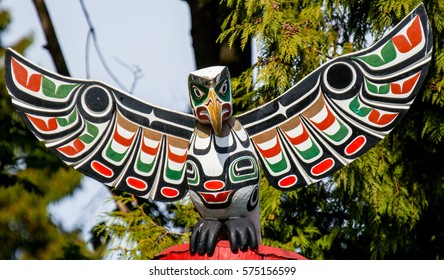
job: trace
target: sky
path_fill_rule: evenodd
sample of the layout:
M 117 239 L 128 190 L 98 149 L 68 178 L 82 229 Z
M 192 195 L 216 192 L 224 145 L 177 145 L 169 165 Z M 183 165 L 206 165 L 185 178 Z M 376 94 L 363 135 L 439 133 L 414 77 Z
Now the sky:
M 188 73 L 195 70 L 194 57 L 190 32 L 190 18 L 188 5 L 184 1 L 178 0 L 132 0 L 128 1 L 114 0 L 84 0 L 94 26 L 100 46 L 107 61 L 116 76 L 129 88 L 132 82 L 133 75 L 117 61 L 122 61 L 129 65 L 138 65 L 143 73 L 143 77 L 139 80 L 134 94 L 142 99 L 160 106 L 185 111 L 188 107 L 187 79 Z M 85 53 L 88 25 L 82 12 L 79 0 L 45 0 L 46 4 L 53 22 L 63 53 L 72 77 L 86 78 Z M 55 70 L 48 52 L 42 46 L 46 43 L 32 0 L 2 0 L 1 5 L 9 9 L 12 13 L 12 23 L 8 31 L 3 39 L 5 43 L 12 42 L 24 35 L 33 34 L 35 39 L 33 46 L 26 54 L 27 58 L 48 69 Z M 111 85 L 118 87 L 101 66 L 94 49 L 90 48 L 91 79 L 102 81 Z
M 128 65 L 137 65 L 141 70 L 143 76 L 138 80 L 133 94 L 144 101 L 173 110 L 186 111 L 189 106 L 187 83 L 188 74 L 195 70 L 194 56 L 190 32 L 191 22 L 188 5 L 182 0 L 84 0 L 94 28 L 100 48 L 110 68 L 126 88 L 130 89 L 134 75 L 118 61 L 122 61 Z M 69 70 L 72 77 L 84 79 L 88 78 L 86 67 L 86 41 L 89 28 L 79 0 L 45 0 L 50 15 Z M 90 228 L 102 218 L 102 213 L 113 209 L 113 203 L 109 201 L 110 195 L 106 187 L 92 179 L 85 177 L 82 182 L 82 187 L 71 196 L 51 205 L 49 209 L 53 220 L 61 225 L 66 230 L 72 230 L 79 226 L 83 228 L 83 237 L 88 240 Z M 46 41 L 32 0 L 1 0 L 0 5 L 11 12 L 12 22 L 2 38 L 4 45 L 11 44 L 26 35 L 33 35 L 35 41 L 24 55 L 31 61 L 51 71 L 56 71 L 51 59 L 44 46 Z M 118 84 L 109 76 L 99 61 L 92 43 L 89 49 L 90 79 L 102 81 L 119 89 Z

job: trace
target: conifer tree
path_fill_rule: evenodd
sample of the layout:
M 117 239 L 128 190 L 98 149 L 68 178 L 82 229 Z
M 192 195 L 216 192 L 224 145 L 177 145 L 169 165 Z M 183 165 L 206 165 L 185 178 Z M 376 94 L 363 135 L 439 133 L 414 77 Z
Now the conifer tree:
M 264 178 L 261 182 L 261 216 L 263 244 L 296 251 L 312 259 L 442 259 L 444 246 L 444 221 L 440 215 L 443 211 L 444 181 L 443 165 L 444 151 L 444 91 L 444 64 L 443 23 L 444 6 L 441 1 L 425 1 L 425 6 L 432 26 L 434 39 L 434 56 L 427 80 L 420 94 L 407 115 L 393 132 L 375 147 L 353 163 L 320 182 L 293 192 L 283 193 L 270 187 Z M 402 2 L 383 0 L 372 1 L 356 0 L 349 1 L 335 0 L 313 1 L 279 0 L 224 0 L 221 4 L 227 6 L 230 11 L 222 26 L 223 31 L 218 40 L 246 47 L 251 38 L 255 38 L 260 50 L 257 59 L 251 67 L 233 79 L 234 104 L 238 113 L 259 106 L 281 94 L 323 63 L 337 56 L 367 47 L 397 23 L 418 5 L 420 1 L 407 0 Z M 126 213 L 118 212 L 110 214 L 120 222 L 99 227 L 100 231 L 112 236 L 120 238 L 125 258 L 151 258 L 157 253 L 171 245 L 188 241 L 189 234 L 198 217 L 191 203 L 187 200 L 172 204 L 163 209 L 157 204 L 140 201 L 134 197 L 122 196 L 121 200 L 136 211 Z
M 359 159 L 320 183 L 283 195 L 268 187 L 264 179 L 262 186 L 261 214 L 264 243 L 288 249 L 298 248 L 301 253 L 309 258 L 356 259 L 406 258 L 442 259 L 444 225 L 441 216 L 444 191 L 443 159 L 444 115 L 443 69 L 444 65 L 443 36 L 444 23 L 442 17 L 444 6 L 441 1 L 424 1 L 430 19 L 434 38 L 434 56 L 428 79 L 415 103 L 401 123 L 387 138 Z M 282 93 L 325 61 L 340 55 L 368 46 L 396 24 L 420 3 L 419 1 L 304 1 L 270 0 L 226 0 L 226 4 L 233 9 L 223 26 L 225 30 L 220 38 L 227 38 L 231 42 L 238 40 L 244 42 L 251 37 L 257 38 L 261 49 L 257 63 L 241 77 L 235 80 L 233 92 L 243 93 L 236 100 L 248 108 L 258 106 Z M 252 71 L 257 71 L 257 80 L 251 80 Z
M 0 239 L 3 243 L 0 247 L 0 259 L 86 259 L 97 258 L 101 255 L 89 250 L 78 232 L 67 233 L 62 231 L 50 218 L 47 211 L 49 203 L 56 201 L 69 194 L 79 185 L 81 177 L 77 172 L 64 166 L 57 158 L 48 152 L 45 148 L 26 127 L 13 107 L 5 86 L 3 63 L 0 69 Z M 14 45 L 10 46 L 22 54 L 32 42 L 32 36 L 19 39 Z M 2 9 L 0 13 L 0 36 L 7 28 L 11 20 L 10 13 Z M 4 59 L 5 49 L 0 39 L 0 59 Z
M 444 189 L 443 159 L 444 155 L 444 95 L 443 91 L 444 81 L 443 20 L 444 5 L 439 1 L 424 1 L 434 34 L 434 55 L 426 83 L 408 114 L 391 134 L 362 157 L 325 180 L 289 193 L 283 193 L 270 187 L 264 178 L 261 182 L 261 215 L 263 244 L 296 251 L 311 259 L 443 259 L 444 223 L 442 218 Z M 403 17 L 418 5 L 419 1 L 408 0 L 401 3 L 395 1 L 335 0 L 313 1 L 281 0 L 223 0 L 222 5 L 228 6 L 229 12 L 223 24 L 219 41 L 244 46 L 254 37 L 261 51 L 251 67 L 233 79 L 234 102 L 238 113 L 261 105 L 280 95 L 323 63 L 337 56 L 367 47 L 400 21 Z M 167 205 L 139 199 L 128 194 L 118 194 L 117 201 L 127 210 L 110 213 L 110 223 L 98 225 L 95 232 L 116 240 L 114 248 L 122 252 L 121 258 L 138 259 L 151 258 L 171 245 L 187 242 L 191 228 L 199 218 L 190 201 L 186 200 Z

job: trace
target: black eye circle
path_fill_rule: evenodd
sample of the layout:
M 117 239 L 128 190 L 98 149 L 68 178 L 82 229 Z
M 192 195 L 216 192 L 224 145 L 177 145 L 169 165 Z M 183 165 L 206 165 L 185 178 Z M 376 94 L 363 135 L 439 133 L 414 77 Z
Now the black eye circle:
M 342 62 L 338 62 L 328 67 L 324 76 L 324 81 L 326 85 L 332 92 L 337 93 L 343 93 L 349 90 L 355 84 L 356 80 L 356 73 L 352 66 L 346 63 Z
M 201 99 L 203 97 L 203 93 L 196 87 L 193 87 L 193 92 L 195 96 L 197 99 Z
M 110 99 L 108 95 L 105 91 L 105 90 L 99 87 L 93 87 L 88 89 L 85 93 L 84 100 L 86 107 L 90 110 L 95 113 L 100 113 L 106 110 L 107 109 L 110 102 Z
M 222 95 L 225 95 L 228 89 L 228 83 L 229 82 L 225 81 L 219 91 Z

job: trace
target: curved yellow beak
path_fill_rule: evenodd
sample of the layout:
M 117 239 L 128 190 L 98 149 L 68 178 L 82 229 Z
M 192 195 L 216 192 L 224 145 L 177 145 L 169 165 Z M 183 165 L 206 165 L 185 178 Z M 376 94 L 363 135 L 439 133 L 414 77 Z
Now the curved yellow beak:
M 207 109 L 210 117 L 210 121 L 214 131 L 216 135 L 220 135 L 222 131 L 222 105 L 217 99 L 216 93 L 215 93 L 214 89 L 210 89 L 209 94 L 207 105 Z

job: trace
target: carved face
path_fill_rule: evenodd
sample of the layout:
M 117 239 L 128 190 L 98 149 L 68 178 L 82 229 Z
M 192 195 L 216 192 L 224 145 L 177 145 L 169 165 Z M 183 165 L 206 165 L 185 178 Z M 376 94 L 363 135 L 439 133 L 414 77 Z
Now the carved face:
M 222 123 L 230 118 L 232 114 L 232 102 L 230 78 L 228 68 L 224 66 L 216 66 L 205 68 L 190 73 L 188 81 L 191 107 L 194 115 L 199 122 L 211 125 L 215 134 L 220 136 L 222 129 Z
M 187 167 L 186 176 L 191 198 L 194 204 L 203 217 L 225 219 L 231 215 L 239 217 L 244 216 L 256 209 L 258 202 L 258 188 L 260 173 L 258 159 L 254 151 L 254 147 L 244 129 L 232 119 L 224 123 L 221 137 L 209 132 L 212 128 L 198 124 L 197 130 L 192 136 L 187 156 Z

